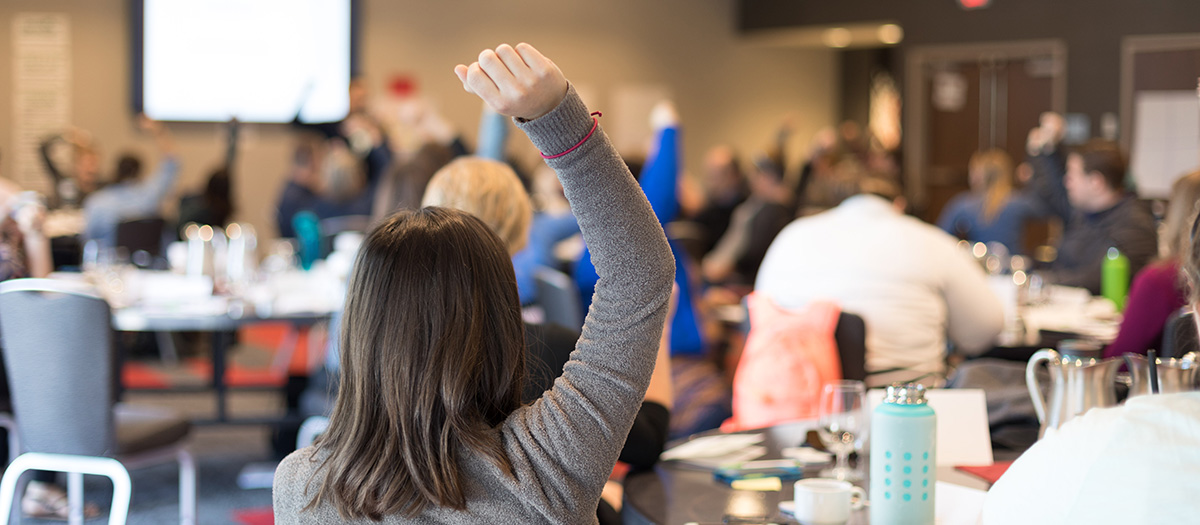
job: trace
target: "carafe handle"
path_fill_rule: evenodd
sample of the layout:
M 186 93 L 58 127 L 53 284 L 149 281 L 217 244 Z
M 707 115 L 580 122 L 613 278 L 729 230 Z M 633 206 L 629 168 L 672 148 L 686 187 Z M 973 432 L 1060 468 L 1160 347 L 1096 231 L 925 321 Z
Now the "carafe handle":
M 1055 362 L 1059 361 L 1059 354 L 1055 350 L 1047 349 L 1042 349 L 1031 356 L 1026 368 L 1026 382 L 1037 417 L 1040 424 L 1044 424 L 1046 420 L 1046 405 L 1036 376 L 1036 372 L 1038 364 L 1044 361 L 1049 362 Z

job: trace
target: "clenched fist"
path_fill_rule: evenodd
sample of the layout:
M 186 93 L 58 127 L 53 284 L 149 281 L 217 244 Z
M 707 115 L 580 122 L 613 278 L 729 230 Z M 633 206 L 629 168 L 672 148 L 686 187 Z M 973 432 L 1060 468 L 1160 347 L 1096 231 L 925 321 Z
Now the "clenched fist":
M 526 120 L 532 120 L 542 116 L 554 109 L 564 99 L 568 86 L 565 77 L 556 65 L 529 44 L 521 43 L 514 47 L 504 44 L 493 50 L 483 50 L 477 61 L 468 66 L 460 64 L 455 67 L 455 73 L 463 83 L 465 90 L 478 96 L 498 113 Z

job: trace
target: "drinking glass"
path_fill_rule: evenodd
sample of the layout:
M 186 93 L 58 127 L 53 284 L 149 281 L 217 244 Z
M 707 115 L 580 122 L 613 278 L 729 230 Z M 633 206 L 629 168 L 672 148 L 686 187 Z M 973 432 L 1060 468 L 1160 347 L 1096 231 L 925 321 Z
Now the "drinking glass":
M 867 435 L 869 414 L 866 408 L 864 383 L 856 380 L 844 380 L 826 384 L 823 388 L 818 413 L 818 434 L 825 447 L 837 457 L 836 467 L 820 473 L 824 477 L 830 477 L 841 480 L 856 480 L 860 478 L 856 472 L 849 467 L 849 454 L 857 449 L 861 449 Z

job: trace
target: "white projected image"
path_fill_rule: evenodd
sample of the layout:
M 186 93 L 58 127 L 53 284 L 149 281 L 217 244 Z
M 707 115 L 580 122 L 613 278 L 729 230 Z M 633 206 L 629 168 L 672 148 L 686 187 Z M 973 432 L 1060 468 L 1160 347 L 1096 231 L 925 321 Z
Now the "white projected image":
M 244 122 L 291 122 L 298 114 L 303 122 L 332 122 L 344 118 L 348 110 L 351 45 L 351 0 L 206 0 L 202 2 L 181 2 L 177 0 L 144 0 L 143 47 L 143 111 L 153 119 L 171 121 L 224 121 L 235 117 Z

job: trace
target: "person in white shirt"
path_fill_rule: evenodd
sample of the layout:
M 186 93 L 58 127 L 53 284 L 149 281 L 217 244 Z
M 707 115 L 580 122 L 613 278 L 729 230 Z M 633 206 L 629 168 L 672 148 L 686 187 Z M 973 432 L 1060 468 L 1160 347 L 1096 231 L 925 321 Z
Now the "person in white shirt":
M 816 300 L 836 301 L 845 312 L 859 315 L 865 320 L 867 385 L 878 386 L 898 381 L 914 381 L 935 387 L 944 381 L 947 335 L 957 351 L 972 356 L 989 348 L 1003 326 L 1003 309 L 988 285 L 984 272 L 957 244 L 956 239 L 937 228 L 900 212 L 898 188 L 891 181 L 866 175 L 859 167 L 841 168 L 837 177 L 840 194 L 850 196 L 830 211 L 795 221 L 783 230 L 770 246 L 757 277 L 755 291 L 766 294 L 783 308 L 799 309 Z
M 1044 437 L 1018 458 L 989 491 L 984 503 L 983 520 L 984 525 L 1020 523 L 1028 525 L 1074 523 L 1105 524 L 1176 524 L 1200 522 L 1200 500 L 1195 496 L 1200 490 L 1200 392 L 1135 396 L 1118 407 L 1092 409 L 1055 429 L 1048 429 Z M 1191 245 L 1183 257 L 1183 272 L 1191 289 L 1190 303 L 1194 312 L 1200 305 L 1200 218 L 1192 226 Z

